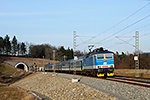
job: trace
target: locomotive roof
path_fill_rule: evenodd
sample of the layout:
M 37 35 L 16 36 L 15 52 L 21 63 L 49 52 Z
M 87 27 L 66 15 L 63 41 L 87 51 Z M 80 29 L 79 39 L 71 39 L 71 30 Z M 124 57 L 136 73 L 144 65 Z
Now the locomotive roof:
M 83 57 L 86 57 L 97 54 L 103 54 L 110 53 L 114 53 L 109 51 L 105 51 L 103 52 L 90 52 L 86 55 Z
M 94 52 L 94 54 L 101 54 L 110 53 L 114 53 L 109 51 L 108 51 L 106 52 Z

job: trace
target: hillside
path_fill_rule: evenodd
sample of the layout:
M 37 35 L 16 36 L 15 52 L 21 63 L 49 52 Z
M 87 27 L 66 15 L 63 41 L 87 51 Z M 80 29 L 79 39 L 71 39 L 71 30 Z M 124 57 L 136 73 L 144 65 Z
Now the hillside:
M 32 95 L 28 93 L 28 92 L 24 90 L 20 90 L 14 87 L 9 87 L 8 85 L 13 83 L 24 75 L 25 76 L 29 75 L 31 73 L 24 72 L 23 70 L 15 68 L 3 62 L 3 58 L 0 57 L 0 100 L 22 100 L 20 99 L 29 100 L 37 100 L 37 98 L 36 98 Z

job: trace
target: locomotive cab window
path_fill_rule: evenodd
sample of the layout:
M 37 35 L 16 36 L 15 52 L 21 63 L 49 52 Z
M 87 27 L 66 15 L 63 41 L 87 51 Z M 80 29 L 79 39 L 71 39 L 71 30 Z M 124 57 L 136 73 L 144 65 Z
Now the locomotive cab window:
M 98 54 L 97 57 L 98 60 L 104 59 L 104 54 Z
M 108 59 L 112 59 L 112 54 L 105 54 L 105 58 Z

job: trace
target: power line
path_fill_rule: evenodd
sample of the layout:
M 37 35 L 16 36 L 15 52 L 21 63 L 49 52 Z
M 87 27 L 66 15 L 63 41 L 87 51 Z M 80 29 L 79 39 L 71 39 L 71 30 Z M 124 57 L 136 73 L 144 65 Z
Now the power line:
M 121 35 L 124 35 L 132 32 L 136 30 L 138 30 L 144 28 L 148 26 L 150 26 L 150 22 L 149 24 L 147 24 L 141 27 L 135 29 L 131 31 L 127 32 Z
M 147 33 L 140 36 L 141 37 L 142 37 L 150 34 L 150 32 Z
M 147 33 L 142 35 L 139 37 L 143 37 L 149 35 L 150 35 L 150 32 Z M 130 45 L 133 45 L 129 43 L 132 39 L 133 37 L 133 35 L 132 38 L 127 41 L 122 41 L 125 42 Z M 120 45 L 118 44 L 119 45 L 114 44 L 114 45 L 109 46 L 106 48 L 110 48 Z M 125 36 L 127 37 L 131 37 L 131 36 Z M 121 40 L 123 39 L 117 38 Z M 119 37 L 120 37 L 120 36 L 119 35 Z M 124 36 L 123 35 L 123 37 L 124 37 Z
M 81 43 L 80 45 L 93 39 L 101 35 L 102 34 L 103 34 L 112 29 L 118 25 L 125 21 L 137 13 L 149 5 L 150 5 L 150 3 L 149 3 L 145 5 L 130 15 L 124 19 L 113 26 L 109 28 L 103 32 L 95 36 L 94 36 L 91 38 Z M 128 27 L 128 26 L 127 25 L 127 27 Z
M 140 22 L 149 17 L 150 17 L 150 14 L 145 17 L 133 23 L 122 29 L 107 37 L 102 40 L 101 41 L 104 41 L 119 33 L 123 31 L 136 24 Z M 105 43 L 106 43 L 107 42 L 105 42 Z M 100 42 L 100 41 L 99 41 L 99 42 Z
M 141 27 L 135 29 L 131 31 L 127 32 L 123 34 L 122 35 L 123 37 L 132 37 L 130 36 L 124 36 L 123 35 L 130 33 L 136 30 L 138 30 L 144 28 L 148 26 L 150 26 L 150 22 L 149 24 L 147 24 Z M 142 37 L 146 35 L 150 34 L 150 33 L 149 33 L 139 36 Z M 107 48 L 117 46 L 116 44 L 112 46 L 110 46 Z M 109 41 L 105 41 L 107 42 L 114 41 L 112 40 L 107 40 Z M 129 42 L 133 39 L 132 38 L 127 41 Z M 120 35 L 119 37 L 121 37 Z
M 125 21 L 140 11 L 149 5 L 150 5 L 150 3 L 149 3 L 147 4 L 141 8 L 139 9 L 138 10 L 127 17 L 113 26 L 106 30 L 102 33 L 95 36 L 91 36 L 93 37 L 89 36 L 86 36 L 86 37 L 91 37 L 91 38 L 85 41 L 82 40 L 81 37 L 85 37 L 84 35 L 79 37 L 82 42 L 83 43 L 81 43 L 76 46 L 79 46 L 86 43 L 87 42 L 88 42 L 93 39 L 103 34 L 112 29 L 118 25 Z M 110 38 L 115 35 L 123 31 L 136 24 L 149 17 L 150 17 L 150 15 L 147 16 L 133 23 L 122 29 L 117 32 L 116 32 L 108 37 L 103 39 L 102 41 L 104 41 L 108 39 L 109 38 Z M 95 43 L 93 44 L 99 44 L 99 42 Z M 127 42 L 129 43 L 131 40 L 131 39 Z M 145 26 L 144 25 L 144 27 L 145 27 Z M 150 34 L 150 33 L 149 32 L 149 34 Z M 123 33 L 123 35 L 124 35 L 124 34 Z M 145 34 L 144 33 L 144 35 L 145 35 Z M 107 42 L 108 42 L 108 41 L 107 40 Z M 105 41 L 105 43 L 106 43 L 106 42 Z
M 132 44 L 130 42 L 129 44 L 130 40 L 128 42 L 120 38 L 116 36 L 116 38 L 117 38 L 125 43 L 130 45 L 134 47 L 136 47 Z M 133 36 L 132 35 L 132 37 L 133 37 Z

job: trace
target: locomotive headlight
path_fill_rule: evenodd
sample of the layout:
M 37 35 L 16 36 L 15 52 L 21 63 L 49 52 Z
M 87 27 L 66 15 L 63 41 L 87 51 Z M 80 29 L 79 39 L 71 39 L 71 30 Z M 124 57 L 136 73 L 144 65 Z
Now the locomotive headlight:
M 101 66 L 96 66 L 96 68 L 101 68 Z
M 110 67 L 113 67 L 113 65 L 110 65 Z

